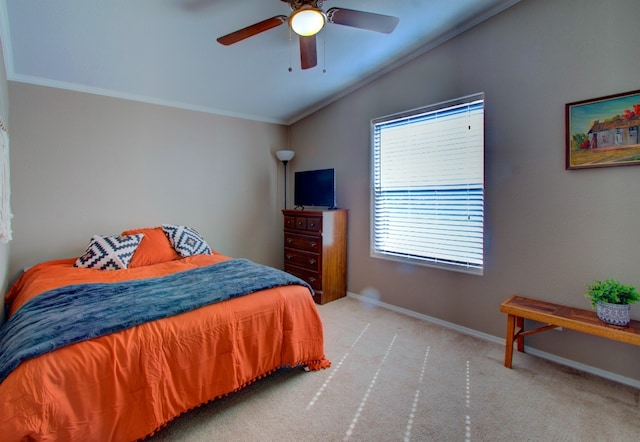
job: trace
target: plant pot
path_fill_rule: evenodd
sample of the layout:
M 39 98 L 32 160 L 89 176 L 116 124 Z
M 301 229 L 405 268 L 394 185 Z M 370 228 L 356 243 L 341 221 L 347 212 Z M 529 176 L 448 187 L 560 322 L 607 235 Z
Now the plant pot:
M 625 326 L 629 324 L 630 320 L 630 304 L 614 304 L 603 302 L 598 302 L 596 306 L 596 311 L 598 318 L 607 323 L 620 326 Z

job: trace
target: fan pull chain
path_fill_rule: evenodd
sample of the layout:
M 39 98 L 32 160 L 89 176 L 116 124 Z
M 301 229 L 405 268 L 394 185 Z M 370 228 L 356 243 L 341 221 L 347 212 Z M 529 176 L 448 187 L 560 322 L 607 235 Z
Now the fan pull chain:
M 322 32 L 323 48 L 323 71 L 322 69 L 323 74 L 326 74 L 327 70 L 326 69 L 326 29 Z
M 289 59 L 289 64 L 288 71 L 291 72 L 292 72 L 291 60 L 292 44 L 292 31 L 290 27 L 289 28 L 289 49 L 288 53 Z

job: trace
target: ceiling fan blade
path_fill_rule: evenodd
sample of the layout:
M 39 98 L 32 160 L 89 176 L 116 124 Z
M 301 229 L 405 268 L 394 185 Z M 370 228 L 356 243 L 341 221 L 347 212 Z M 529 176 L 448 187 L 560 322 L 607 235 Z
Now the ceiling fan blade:
M 249 26 L 231 33 L 218 38 L 217 40 L 220 44 L 229 45 L 239 42 L 245 39 L 279 26 L 287 21 L 287 17 L 283 15 L 279 15 L 262 21 Z
M 316 35 L 310 36 L 299 36 L 300 46 L 301 68 L 304 69 L 308 69 L 317 66 L 317 58 Z
M 399 22 L 399 18 L 385 15 L 361 11 L 342 8 L 330 8 L 326 13 L 327 21 L 331 23 L 389 34 L 393 31 Z

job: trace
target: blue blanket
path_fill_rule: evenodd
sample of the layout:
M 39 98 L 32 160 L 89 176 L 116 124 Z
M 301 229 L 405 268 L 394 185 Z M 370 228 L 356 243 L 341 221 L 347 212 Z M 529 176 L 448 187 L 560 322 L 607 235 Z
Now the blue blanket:
M 306 282 L 288 273 L 243 259 L 235 259 L 208 266 L 155 278 L 113 283 L 80 284 L 54 289 L 41 294 L 26 302 L 0 329 L 0 383 L 24 360 L 35 357 L 67 345 L 126 329 L 145 322 L 180 314 L 210 304 L 230 299 L 265 289 L 287 285 L 302 285 L 312 290 Z

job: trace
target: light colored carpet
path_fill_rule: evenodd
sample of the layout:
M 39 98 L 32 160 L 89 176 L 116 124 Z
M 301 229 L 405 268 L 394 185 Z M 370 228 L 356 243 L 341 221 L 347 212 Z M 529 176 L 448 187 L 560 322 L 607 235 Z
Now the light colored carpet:
M 307 373 L 299 369 L 281 370 L 239 392 L 197 408 L 173 421 L 149 440 L 160 441 L 511 441 L 630 441 L 640 438 L 640 390 L 520 353 L 514 355 L 514 370 L 503 367 L 504 347 L 472 337 L 382 308 L 372 307 L 353 298 L 344 298 L 318 307 L 324 324 L 326 354 L 333 364 L 328 370 Z

